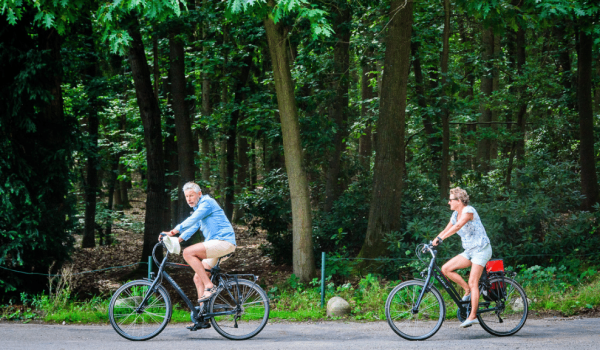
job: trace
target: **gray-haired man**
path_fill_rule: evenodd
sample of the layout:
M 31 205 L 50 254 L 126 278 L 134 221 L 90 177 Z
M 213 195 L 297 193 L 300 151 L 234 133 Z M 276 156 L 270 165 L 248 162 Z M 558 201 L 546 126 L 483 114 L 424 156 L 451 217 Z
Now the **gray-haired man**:
M 184 260 L 195 270 L 194 281 L 198 291 L 198 304 L 207 301 L 217 289 L 210 280 L 205 270 L 214 267 L 219 257 L 232 253 L 236 247 L 235 233 L 231 224 L 223 211 L 215 200 L 207 195 L 202 195 L 201 189 L 196 183 L 188 182 L 182 187 L 188 204 L 194 210 L 190 217 L 185 220 L 169 232 L 163 232 L 170 236 L 180 233 L 179 241 L 187 240 L 200 228 L 205 238 L 204 242 L 188 246 L 183 252 Z

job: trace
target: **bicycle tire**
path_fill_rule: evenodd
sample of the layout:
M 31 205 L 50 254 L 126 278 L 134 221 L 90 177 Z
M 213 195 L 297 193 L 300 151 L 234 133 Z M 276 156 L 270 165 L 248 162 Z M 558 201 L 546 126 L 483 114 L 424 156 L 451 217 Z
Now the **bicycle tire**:
M 395 333 L 405 339 L 413 341 L 428 339 L 435 334 L 440 329 L 445 317 L 446 310 L 444 301 L 439 291 L 432 285 L 429 291 L 425 294 L 421 302 L 418 313 L 414 314 L 412 310 L 414 304 L 417 300 L 424 285 L 424 281 L 412 280 L 400 284 L 393 289 L 388 296 L 385 308 L 386 317 L 389 325 Z M 403 320 L 398 322 L 399 318 Z
M 166 326 L 170 320 L 172 315 L 172 305 L 168 292 L 160 285 L 147 300 L 149 307 L 145 307 L 141 312 L 134 311 L 139 306 L 152 283 L 145 280 L 137 280 L 125 284 L 118 289 L 112 297 L 109 306 L 109 319 L 112 326 L 119 335 L 129 340 L 136 341 L 142 341 L 151 339 L 158 335 Z
M 244 340 L 252 338 L 262 331 L 268 321 L 270 310 L 269 300 L 267 294 L 263 289 L 253 282 L 248 280 L 239 279 L 239 292 L 235 281 L 229 280 L 221 290 L 211 300 L 209 306 L 209 313 L 228 311 L 235 310 L 238 305 L 237 299 L 242 301 L 238 312 L 234 315 L 229 315 L 212 317 L 210 321 L 215 330 L 224 337 L 231 340 Z
M 489 308 L 498 308 L 493 312 L 486 312 L 477 315 L 482 328 L 492 335 L 499 336 L 508 336 L 513 335 L 519 331 L 525 324 L 528 314 L 528 300 L 524 290 L 514 279 L 495 277 L 490 279 L 490 285 L 504 283 L 507 287 L 498 289 L 501 291 L 499 300 L 491 300 Z

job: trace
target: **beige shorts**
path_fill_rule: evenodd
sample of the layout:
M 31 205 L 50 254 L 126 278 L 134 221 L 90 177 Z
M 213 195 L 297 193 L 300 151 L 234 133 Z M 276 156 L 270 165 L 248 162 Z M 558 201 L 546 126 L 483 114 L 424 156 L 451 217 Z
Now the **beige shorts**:
M 220 240 L 211 240 L 203 243 L 207 255 L 207 259 L 203 259 L 203 263 L 204 262 L 210 266 L 211 268 L 215 266 L 218 260 L 218 258 L 231 253 L 235 251 L 236 246 L 229 242 L 224 241 Z M 223 259 L 223 261 L 227 259 Z

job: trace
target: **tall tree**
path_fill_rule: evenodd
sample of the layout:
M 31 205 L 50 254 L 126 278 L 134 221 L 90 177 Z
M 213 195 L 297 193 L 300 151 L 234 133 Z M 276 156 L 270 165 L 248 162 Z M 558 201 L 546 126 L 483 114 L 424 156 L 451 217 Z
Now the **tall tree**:
M 147 257 L 151 255 L 152 249 L 156 241 L 157 233 L 167 228 L 163 220 L 163 215 L 166 208 L 167 199 L 165 193 L 165 169 L 162 136 L 161 131 L 161 117 L 156 97 L 154 95 L 150 74 L 138 21 L 137 16 L 129 15 L 126 21 L 128 33 L 132 40 L 128 49 L 128 60 L 132 71 L 137 101 L 144 130 L 144 141 L 147 152 L 147 189 L 146 210 L 144 232 L 144 242 L 140 261 L 147 261 Z
M 373 179 L 373 189 L 366 237 L 358 257 L 367 258 L 375 258 L 387 252 L 387 246 L 384 240 L 385 235 L 390 232 L 399 230 L 401 223 L 401 205 L 403 178 L 399 174 L 404 174 L 405 140 L 405 112 L 407 101 L 407 89 L 410 64 L 410 47 L 413 16 L 413 1 L 393 0 L 390 7 L 388 27 L 385 42 L 386 44 L 381 92 L 379 117 L 377 127 L 377 136 L 375 163 Z
M 186 99 L 187 95 L 185 72 L 184 45 L 182 38 L 180 36 L 180 26 L 176 24 L 169 34 L 169 74 L 172 102 L 172 107 L 175 119 L 175 125 L 177 140 L 177 144 L 179 179 L 178 187 L 182 188 L 184 184 L 195 179 L 194 152 L 194 147 L 189 110 Z M 178 190 L 178 220 L 182 221 L 189 216 L 189 207 L 185 199 L 183 191 Z
M 490 130 L 492 119 L 492 111 L 488 103 L 493 91 L 493 67 L 492 60 L 494 52 L 494 36 L 492 28 L 488 27 L 483 30 L 482 35 L 482 40 L 483 52 L 482 56 L 483 64 L 483 71 L 481 79 L 480 89 L 482 94 L 482 98 L 480 104 L 480 113 L 478 129 L 479 138 L 477 156 L 477 162 L 479 171 L 486 172 L 490 169 L 490 148 L 491 150 Z
M 367 47 L 361 61 L 361 70 L 362 72 L 360 85 L 362 102 L 361 105 L 361 116 L 368 121 L 367 122 L 364 132 L 360 137 L 359 142 L 359 151 L 360 163 L 367 173 L 370 169 L 370 167 L 372 152 L 372 114 L 370 110 L 370 101 L 377 96 L 376 95 L 373 88 L 370 84 L 372 79 L 376 78 L 376 74 L 375 71 L 376 67 L 374 63 L 373 56 L 374 51 L 373 47 Z
M 329 109 L 329 115 L 336 129 L 333 144 L 333 151 L 330 153 L 326 178 L 324 211 L 329 212 L 339 195 L 340 189 L 338 177 L 340 172 L 342 151 L 346 148 L 344 140 L 348 137 L 348 127 L 347 123 L 348 115 L 348 97 L 350 65 L 350 53 L 351 21 L 352 17 L 350 5 L 346 0 L 331 3 L 331 14 L 333 18 L 333 28 L 336 40 L 333 52 L 333 81 L 332 81 L 334 93 L 333 100 Z
M 442 112 L 442 161 L 440 173 L 439 187 L 440 191 L 440 196 L 443 200 L 449 193 L 449 160 L 450 134 L 449 121 L 450 113 L 449 104 L 450 95 L 447 90 L 448 71 L 449 49 L 451 6 L 449 0 L 443 0 L 444 12 L 444 19 L 443 44 L 442 52 L 440 61 L 442 77 L 441 79 L 443 103 Z
M 315 266 L 312 237 L 312 223 L 309 191 L 303 156 L 297 107 L 294 95 L 294 85 L 289 64 L 286 43 L 287 31 L 281 23 L 275 23 L 273 13 L 269 13 L 263 20 L 266 31 L 273 71 L 282 131 L 286 167 L 291 197 L 293 228 L 293 270 L 301 281 L 309 281 L 315 274 Z M 275 8 L 275 0 L 268 0 L 268 7 Z
M 580 172 L 582 191 L 585 197 L 582 203 L 582 209 L 589 210 L 600 200 L 599 195 L 594 144 L 594 126 L 592 92 L 592 82 L 593 70 L 592 72 L 593 48 L 594 40 L 591 33 L 588 31 L 592 22 L 591 18 L 583 17 L 580 21 L 586 24 L 579 32 L 578 58 L 577 61 L 578 73 L 577 96 L 579 117 L 580 133 L 580 162 L 581 172 Z
M 98 191 L 98 169 L 99 165 L 98 146 L 98 134 L 99 128 L 98 107 L 98 84 L 94 81 L 98 74 L 98 69 L 96 59 L 88 54 L 86 58 L 86 66 L 83 73 L 85 75 L 84 80 L 86 84 L 89 100 L 89 104 L 85 111 L 87 115 L 87 129 L 89 137 L 88 156 L 86 167 L 85 196 L 85 219 L 84 232 L 81 246 L 84 248 L 90 248 L 95 247 L 96 211 L 96 202 Z M 94 46 L 92 32 L 92 25 L 91 18 L 88 16 L 83 26 L 84 39 L 87 46 L 93 48 Z

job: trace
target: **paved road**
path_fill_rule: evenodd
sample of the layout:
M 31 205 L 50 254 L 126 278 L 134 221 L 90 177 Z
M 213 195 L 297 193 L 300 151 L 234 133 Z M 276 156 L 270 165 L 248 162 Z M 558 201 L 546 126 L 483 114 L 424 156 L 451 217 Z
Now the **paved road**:
M 528 320 L 522 331 L 511 337 L 498 338 L 490 335 L 477 325 L 468 329 L 458 329 L 458 322 L 446 321 L 439 332 L 435 336 L 424 342 L 409 342 L 395 335 L 385 322 L 363 323 L 348 323 L 341 321 L 310 323 L 269 323 L 261 333 L 251 340 L 235 342 L 225 339 L 211 329 L 194 332 L 188 331 L 183 324 L 169 325 L 157 338 L 144 342 L 132 342 L 122 338 L 109 326 L 45 325 L 0 323 L 0 349 L 20 350 L 25 349 L 92 349 L 96 350 L 131 349 L 159 349 L 163 350 L 204 349 L 337 349 L 344 350 L 363 349 L 367 350 L 382 349 L 412 349 L 416 348 L 448 350 L 453 349 L 497 349 L 501 348 L 514 349 L 600 349 L 600 319 L 589 318 L 570 320 Z

